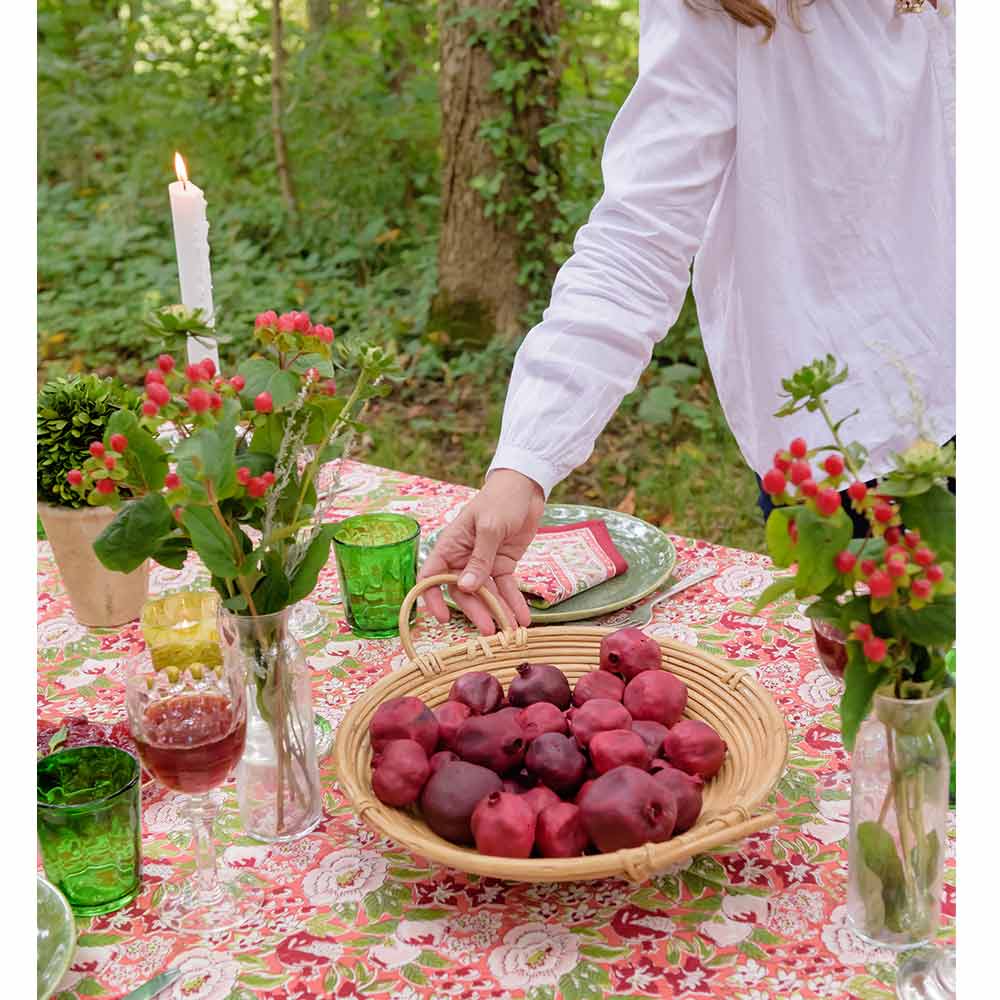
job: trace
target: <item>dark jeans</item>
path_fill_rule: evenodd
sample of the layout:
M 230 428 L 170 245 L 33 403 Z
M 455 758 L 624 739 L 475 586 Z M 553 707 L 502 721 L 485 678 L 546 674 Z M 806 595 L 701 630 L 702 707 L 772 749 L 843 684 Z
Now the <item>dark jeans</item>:
M 844 509 L 851 519 L 853 526 L 853 538 L 865 538 L 869 533 L 869 525 L 867 519 L 862 515 L 855 512 L 846 491 L 842 491 L 841 496 Z M 774 507 L 771 496 L 763 490 L 760 476 L 756 476 L 759 490 L 758 505 L 762 512 L 765 524 L 771 511 Z M 957 495 L 955 479 L 949 477 L 948 488 L 951 493 Z M 871 490 L 875 485 L 875 481 L 871 481 L 866 484 Z

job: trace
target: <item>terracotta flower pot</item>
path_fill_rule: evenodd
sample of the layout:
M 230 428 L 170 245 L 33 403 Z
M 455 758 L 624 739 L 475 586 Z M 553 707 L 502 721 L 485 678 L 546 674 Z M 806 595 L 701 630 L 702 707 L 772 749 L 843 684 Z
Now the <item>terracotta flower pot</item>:
M 149 573 L 148 561 L 131 573 L 125 574 L 105 569 L 93 551 L 92 543 L 115 516 L 115 512 L 108 507 L 90 507 L 77 509 L 58 507 L 39 502 L 38 511 L 76 617 L 80 623 L 91 627 L 110 628 L 138 619 L 147 596 Z

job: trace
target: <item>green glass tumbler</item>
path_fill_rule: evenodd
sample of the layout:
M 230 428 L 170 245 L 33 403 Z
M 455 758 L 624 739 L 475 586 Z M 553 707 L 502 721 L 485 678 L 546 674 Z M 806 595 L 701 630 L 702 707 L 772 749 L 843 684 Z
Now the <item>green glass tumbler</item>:
M 140 766 L 138 760 L 126 751 L 110 746 L 86 746 L 60 750 L 37 761 L 37 834 L 47 878 L 64 894 L 76 915 L 90 916 L 108 913 L 128 904 L 139 893 L 141 878 Z
M 398 617 L 403 601 L 416 582 L 417 562 L 420 526 L 416 520 L 403 515 L 388 513 L 371 513 L 348 518 L 337 526 L 333 534 L 334 546 L 342 597 L 348 622 L 356 635 L 366 638 L 384 638 L 398 635 Z

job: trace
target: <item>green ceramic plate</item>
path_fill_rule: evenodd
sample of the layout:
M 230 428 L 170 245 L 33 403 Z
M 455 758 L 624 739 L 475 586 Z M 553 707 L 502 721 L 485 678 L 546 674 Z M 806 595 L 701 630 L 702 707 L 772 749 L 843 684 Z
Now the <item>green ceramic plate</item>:
M 548 609 L 532 609 L 532 623 L 547 624 L 592 618 L 612 612 L 640 600 L 660 588 L 672 574 L 677 555 L 671 541 L 662 531 L 631 515 L 592 506 L 563 504 L 547 504 L 542 523 L 546 525 L 561 525 L 596 519 L 603 519 L 615 545 L 630 567 L 626 573 Z M 434 546 L 438 531 L 421 540 L 420 557 L 422 562 Z M 455 607 L 445 588 L 445 596 L 450 606 Z
M 74 953 L 76 940 L 75 921 L 69 905 L 63 895 L 41 876 L 37 876 L 37 1000 L 46 1000 L 66 973 Z

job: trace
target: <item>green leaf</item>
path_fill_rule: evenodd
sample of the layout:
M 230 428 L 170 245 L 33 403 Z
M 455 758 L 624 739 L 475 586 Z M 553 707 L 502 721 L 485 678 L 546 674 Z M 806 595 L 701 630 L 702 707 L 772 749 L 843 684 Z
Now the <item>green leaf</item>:
M 182 518 L 184 526 L 190 537 L 193 546 L 205 565 L 214 576 L 231 580 L 240 574 L 240 566 L 235 562 L 236 554 L 232 539 L 209 507 L 191 506 L 184 510 Z
M 261 561 L 263 575 L 251 594 L 258 614 L 276 613 L 289 605 L 290 585 L 282 567 L 281 556 L 275 551 L 265 553 Z M 374 917 L 380 914 L 369 915 Z
M 319 574 L 328 561 L 333 529 L 334 525 L 324 525 L 306 551 L 304 558 L 291 580 L 288 603 L 293 604 L 305 599 L 314 589 Z
M 874 918 L 883 917 L 885 926 L 896 933 L 903 929 L 900 925 L 901 912 L 905 906 L 905 892 L 902 865 L 892 836 L 878 822 L 866 821 L 858 825 L 856 835 L 863 865 L 873 878 L 867 877 L 863 889 L 867 912 Z M 880 927 L 880 923 L 876 922 L 871 929 Z
M 938 561 L 955 561 L 955 533 L 956 499 L 948 490 L 940 486 L 934 486 L 925 493 L 916 496 L 904 498 L 900 504 L 900 514 L 904 524 L 909 528 L 919 531 L 923 542 L 936 553 Z
M 831 516 L 824 516 L 804 507 L 797 520 L 798 530 L 798 571 L 795 579 L 796 593 L 800 597 L 821 593 L 836 580 L 838 575 L 834 566 L 834 557 L 848 545 L 852 534 L 852 522 L 843 509 L 839 509 Z
M 670 385 L 661 384 L 654 387 L 646 393 L 638 409 L 638 417 L 645 422 L 653 424 L 666 424 L 672 421 L 678 404 L 680 400 L 676 390 Z
M 906 637 L 912 642 L 922 646 L 949 646 L 954 643 L 956 630 L 956 601 L 954 596 L 945 596 L 934 599 L 931 603 L 916 611 L 910 608 L 888 609 L 885 613 L 887 618 L 892 624 L 892 633 Z
M 255 397 L 268 389 L 268 385 L 271 379 L 279 370 L 276 363 L 267 358 L 249 358 L 238 366 L 238 374 L 242 376 L 245 381 L 244 387 L 240 394 L 242 400 L 248 408 L 252 408 Z
M 935 885 L 940 875 L 941 845 L 936 831 L 932 830 L 925 837 L 913 850 L 913 865 L 918 874 L 920 884 L 929 888 Z
M 881 666 L 872 671 L 857 642 L 851 641 L 847 643 L 848 661 L 845 671 L 845 686 L 839 707 L 841 722 L 842 741 L 846 749 L 852 750 L 859 727 L 869 713 L 874 693 L 889 677 L 887 669 Z
M 148 492 L 158 491 L 163 487 L 168 468 L 167 454 L 153 436 L 140 426 L 136 417 L 131 411 L 122 409 L 116 412 L 109 421 L 104 436 L 105 447 L 110 448 L 110 438 L 115 434 L 124 434 L 128 442 L 124 455 L 126 464 L 141 486 Z
M 792 576 L 783 576 L 778 578 L 770 585 L 765 589 L 755 603 L 754 608 L 754 612 L 759 611 L 780 598 L 785 594 L 795 588 L 795 578 Z
M 781 568 L 788 568 L 796 558 L 795 546 L 789 533 L 789 522 L 797 519 L 801 509 L 796 507 L 776 507 L 771 512 L 766 523 L 766 539 L 768 550 L 775 565 Z
M 176 448 L 177 471 L 191 498 L 196 501 L 208 501 L 210 488 L 216 502 L 232 496 L 237 486 L 236 477 L 234 429 L 221 421 L 217 426 L 199 428 L 193 436 L 182 441 Z
M 93 550 L 103 565 L 109 569 L 126 573 L 136 569 L 155 552 L 164 537 L 170 533 L 174 526 L 173 515 L 162 495 L 154 493 L 123 505 L 112 522 L 105 528 L 93 543 Z
M 152 554 L 152 558 L 158 563 L 169 568 L 177 570 L 182 569 L 185 563 L 189 546 L 187 540 L 183 538 L 167 537 Z

